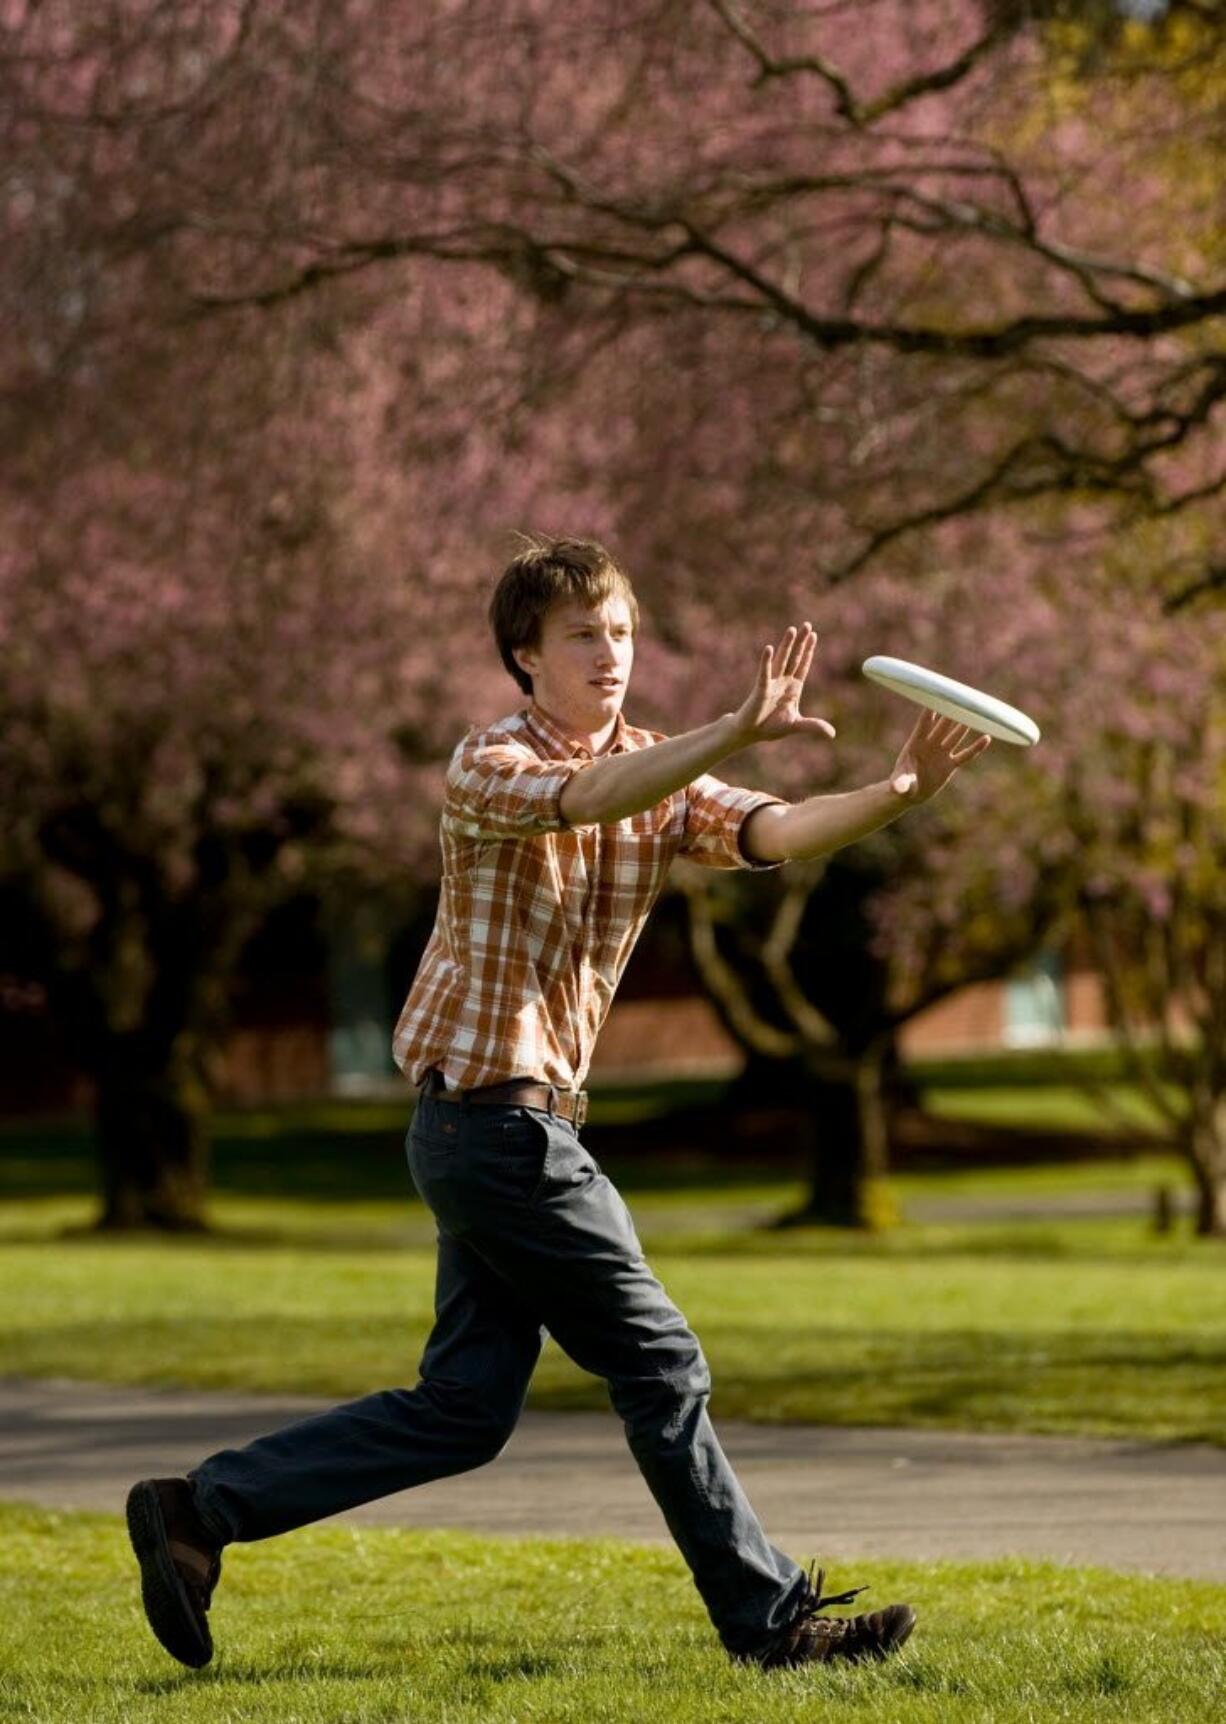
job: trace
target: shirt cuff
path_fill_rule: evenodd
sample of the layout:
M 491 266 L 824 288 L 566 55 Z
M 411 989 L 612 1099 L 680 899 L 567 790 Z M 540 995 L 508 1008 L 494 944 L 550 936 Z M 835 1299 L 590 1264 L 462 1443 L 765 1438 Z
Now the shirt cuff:
M 786 799 L 763 792 L 753 804 L 745 809 L 736 827 L 736 852 L 742 867 L 754 871 L 768 871 L 782 866 L 785 859 L 770 860 L 751 857 L 745 851 L 743 842 L 745 834 L 745 826 L 748 819 L 758 808 L 770 805 L 788 806 Z

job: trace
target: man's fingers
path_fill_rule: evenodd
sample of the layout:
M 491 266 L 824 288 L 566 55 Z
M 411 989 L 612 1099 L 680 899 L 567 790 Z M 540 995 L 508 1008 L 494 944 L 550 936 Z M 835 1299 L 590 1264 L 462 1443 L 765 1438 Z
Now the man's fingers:
M 807 640 L 803 645 L 799 664 L 797 668 L 797 675 L 803 680 L 807 675 L 812 663 L 818 638 L 815 631 L 811 631 Z
M 776 669 L 779 676 L 803 676 L 812 653 L 812 647 L 817 637 L 807 620 L 799 631 L 793 624 L 786 630 L 781 644 Z
M 796 632 L 795 628 L 790 626 L 784 633 L 780 641 L 778 652 L 775 661 L 775 673 L 780 676 L 788 675 L 788 662 Z
M 992 740 L 991 735 L 980 735 L 974 743 L 952 754 L 950 758 L 959 765 L 985 752 L 990 745 Z

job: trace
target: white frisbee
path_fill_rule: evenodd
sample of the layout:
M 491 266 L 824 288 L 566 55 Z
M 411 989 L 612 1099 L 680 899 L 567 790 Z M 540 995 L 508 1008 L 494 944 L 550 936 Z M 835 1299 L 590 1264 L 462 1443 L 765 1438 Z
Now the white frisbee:
M 1040 740 L 1040 729 L 1028 715 L 998 698 L 941 674 L 898 658 L 878 654 L 866 660 L 862 667 L 863 673 L 872 680 L 918 704 L 995 738 L 1020 746 L 1032 746 Z

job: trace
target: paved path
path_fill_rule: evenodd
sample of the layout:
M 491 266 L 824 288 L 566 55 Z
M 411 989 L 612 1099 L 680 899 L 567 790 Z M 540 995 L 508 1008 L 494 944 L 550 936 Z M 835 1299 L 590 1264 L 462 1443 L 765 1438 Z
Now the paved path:
M 879 1555 L 919 1558 L 1019 1555 L 1226 1581 L 1226 1453 L 1213 1447 L 923 1431 L 756 1425 L 728 1420 L 718 1425 L 721 1440 L 773 1541 L 800 1560 Z M 128 1486 L 137 1477 L 180 1472 L 212 1450 L 244 1441 L 331 1403 L 311 1399 L 120 1388 L 52 1381 L 0 1380 L 0 1497 L 120 1512 Z M 366 1524 L 441 1526 L 521 1534 L 616 1535 L 639 1540 L 668 1540 L 662 1519 L 635 1467 L 614 1415 L 527 1412 L 504 1454 L 493 1465 L 374 1503 L 345 1517 Z

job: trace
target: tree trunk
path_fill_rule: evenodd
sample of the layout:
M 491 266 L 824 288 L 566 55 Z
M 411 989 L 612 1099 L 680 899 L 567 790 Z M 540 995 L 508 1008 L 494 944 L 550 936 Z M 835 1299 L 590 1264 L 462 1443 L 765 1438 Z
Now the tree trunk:
M 101 1168 L 103 1207 L 96 1226 L 102 1230 L 200 1231 L 206 1227 L 204 1212 L 208 1165 L 207 1094 L 189 1056 L 178 1051 L 159 1065 L 153 1048 L 141 1037 L 117 1037 L 112 1058 L 102 1060 L 94 1074 L 97 1084 L 96 1139 Z
M 1205 1237 L 1226 1238 L 1226 1105 L 1220 1103 L 1207 1118 L 1192 1125 L 1187 1142 L 1187 1154 L 1195 1178 L 1197 1191 L 1196 1234 Z
M 1216 1181 L 1208 1178 L 1202 1179 L 1198 1176 L 1198 1198 L 1196 1216 L 1196 1231 L 1199 1236 L 1226 1238 L 1226 1177 L 1219 1177 Z
M 840 1060 L 834 1070 L 820 1055 L 809 1062 L 813 1080 L 808 1111 L 810 1190 L 801 1208 L 780 1218 L 776 1226 L 828 1226 L 875 1230 L 890 1225 L 897 1219 L 885 1186 L 888 1158 L 887 1120 L 882 1079 L 882 1054 L 878 1050 Z

